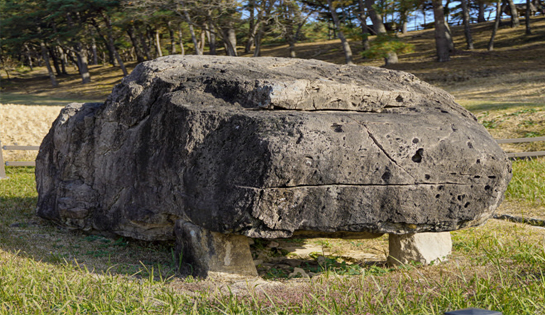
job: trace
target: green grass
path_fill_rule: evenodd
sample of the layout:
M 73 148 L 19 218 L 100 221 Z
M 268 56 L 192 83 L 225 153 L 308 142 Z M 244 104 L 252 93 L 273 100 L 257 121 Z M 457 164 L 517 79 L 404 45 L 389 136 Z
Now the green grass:
M 545 314 L 545 231 L 513 223 L 492 220 L 486 226 L 453 232 L 454 253 L 449 261 L 435 266 L 408 265 L 395 268 L 387 268 L 374 264 L 346 265 L 329 256 L 316 271 L 322 274 L 309 280 L 298 279 L 287 281 L 282 271 L 271 269 L 271 278 L 284 278 L 282 282 L 248 282 L 225 284 L 209 280 L 179 279 L 173 269 L 166 270 L 170 264 L 168 247 L 144 247 L 124 239 L 108 239 L 101 236 L 58 231 L 56 227 L 43 223 L 32 223 L 36 197 L 33 168 L 7 168 L 9 179 L 0 181 L 0 314 L 374 314 L 441 314 L 445 311 L 473 307 L 496 310 L 508 314 Z M 542 180 L 532 180 L 532 174 L 543 174 L 542 160 L 514 161 L 515 178 L 522 182 L 543 185 Z M 36 249 L 32 238 L 24 238 L 25 234 L 50 235 L 40 246 L 45 247 L 44 254 Z M 510 186 L 507 198 L 522 198 L 532 202 L 534 194 L 522 193 Z M 115 261 L 116 257 L 129 252 L 143 254 L 125 260 Z M 143 253 L 153 251 L 160 261 L 149 262 Z M 334 240 L 329 240 L 322 246 L 333 246 Z M 73 255 L 68 255 L 62 250 L 67 248 Z M 100 269 L 100 262 L 108 266 Z M 17 230 L 25 230 L 22 234 L 17 234 Z
M 188 304 L 190 298 L 182 295 L 176 295 L 165 285 L 165 281 L 155 281 L 152 277 L 139 280 L 112 274 L 97 274 L 72 263 L 50 264 L 23 257 L 17 253 L 0 253 L 1 264 L 0 273 L 0 314 L 144 314 L 148 313 L 163 314 L 183 313 L 182 307 Z
M 534 205 L 545 205 L 545 158 L 539 158 L 541 159 L 521 160 L 513 162 L 513 177 L 506 192 L 506 197 L 507 199 L 524 201 Z
M 20 93 L 2 92 L 0 95 L 0 103 L 5 104 L 35 105 L 66 105 L 70 103 L 76 102 L 80 103 L 91 102 L 101 102 L 105 101 L 105 98 L 88 99 L 76 98 L 57 98 L 49 96 L 45 97 L 37 95 Z
M 541 104 L 532 102 L 509 102 L 493 101 L 471 100 L 457 100 L 459 104 L 472 112 L 477 112 L 490 111 L 494 112 L 498 111 L 515 110 L 521 110 L 534 109 L 538 108 L 541 109 L 545 109 L 545 104 Z
M 32 210 L 35 208 L 37 194 L 35 184 L 34 167 L 21 167 L 17 168 L 7 167 L 6 170 L 7 179 L 0 180 L 0 214 L 1 222 L 5 225 L 9 225 L 24 220 L 28 220 L 33 214 Z M 0 244 L 3 243 L 0 237 Z M 0 229 L 4 226 L 0 225 Z

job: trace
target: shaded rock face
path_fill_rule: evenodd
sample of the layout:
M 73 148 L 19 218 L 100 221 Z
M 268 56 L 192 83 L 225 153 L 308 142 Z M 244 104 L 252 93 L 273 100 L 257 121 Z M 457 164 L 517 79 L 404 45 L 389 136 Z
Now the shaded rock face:
M 471 113 L 457 105 L 450 95 L 419 80 L 411 74 L 370 67 L 335 65 L 318 61 L 275 58 L 240 58 L 197 56 L 169 56 L 141 64 L 115 88 L 105 103 L 70 104 L 64 109 L 42 144 L 37 160 L 38 215 L 78 229 L 104 231 L 144 240 L 172 240 L 175 221 L 182 220 L 213 232 L 241 234 L 250 237 L 274 238 L 315 231 L 333 235 L 337 232 L 405 233 L 450 231 L 483 223 L 499 205 L 511 176 L 511 166 L 505 154 Z

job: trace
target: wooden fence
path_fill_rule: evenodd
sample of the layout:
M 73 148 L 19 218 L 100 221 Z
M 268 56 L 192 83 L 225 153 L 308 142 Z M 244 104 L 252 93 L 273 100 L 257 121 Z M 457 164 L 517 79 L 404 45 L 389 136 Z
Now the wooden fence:
M 528 138 L 506 139 L 498 139 L 495 141 L 499 144 L 514 143 L 525 143 L 530 142 L 545 141 L 545 137 L 534 137 L 532 138 Z M 530 157 L 545 156 L 545 151 L 537 151 L 533 152 L 529 152 L 511 153 L 507 153 L 508 158 L 517 158 Z
M 35 161 L 4 161 L 2 151 L 5 150 L 39 150 L 39 146 L 1 146 L 0 142 L 0 179 L 6 179 L 5 166 L 35 166 Z M 495 141 L 499 144 L 512 143 L 524 143 L 541 141 L 545 141 L 545 137 L 534 137 L 532 138 L 527 138 L 505 139 L 498 139 Z M 513 159 L 516 158 L 523 158 L 532 157 L 545 156 L 545 151 L 536 151 L 534 152 L 530 152 L 508 153 L 507 154 L 508 157 Z
M 39 146 L 2 146 L 0 141 L 0 179 L 8 178 L 7 177 L 5 171 L 5 166 L 35 166 L 35 161 L 4 161 L 3 154 L 3 150 L 39 150 Z

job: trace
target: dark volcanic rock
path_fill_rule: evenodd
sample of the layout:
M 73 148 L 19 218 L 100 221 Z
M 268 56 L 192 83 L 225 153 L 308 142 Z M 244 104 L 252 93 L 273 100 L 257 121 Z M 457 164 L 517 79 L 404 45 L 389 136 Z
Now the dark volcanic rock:
M 490 217 L 501 201 L 511 175 L 511 166 L 505 154 L 472 114 L 456 104 L 450 95 L 419 80 L 411 74 L 370 67 L 335 65 L 318 61 L 274 58 L 237 58 L 197 56 L 170 56 L 141 64 L 117 86 L 104 104 L 71 104 L 64 109 L 41 146 L 37 161 L 38 215 L 74 228 L 104 231 L 145 240 L 172 239 L 174 223 L 180 219 L 214 232 L 242 234 L 251 237 L 277 238 L 312 231 L 332 233 L 337 232 L 405 233 L 447 231 L 480 224 Z

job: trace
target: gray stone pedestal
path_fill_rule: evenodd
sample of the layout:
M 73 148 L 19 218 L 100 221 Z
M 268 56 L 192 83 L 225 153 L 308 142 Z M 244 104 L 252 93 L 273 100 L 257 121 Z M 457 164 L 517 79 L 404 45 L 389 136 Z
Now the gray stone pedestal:
M 178 220 L 175 226 L 176 244 L 176 255 L 180 265 L 181 273 L 190 274 L 197 277 L 222 276 L 228 275 L 247 276 L 254 277 L 258 276 L 251 254 L 248 240 L 245 236 L 229 234 L 223 234 L 209 231 L 184 220 Z
M 440 232 L 438 233 L 416 233 L 400 235 L 389 234 L 389 249 L 388 264 L 393 265 L 406 264 L 412 262 L 419 262 L 426 266 L 432 262 L 445 261 L 452 250 L 452 244 L 450 232 Z

